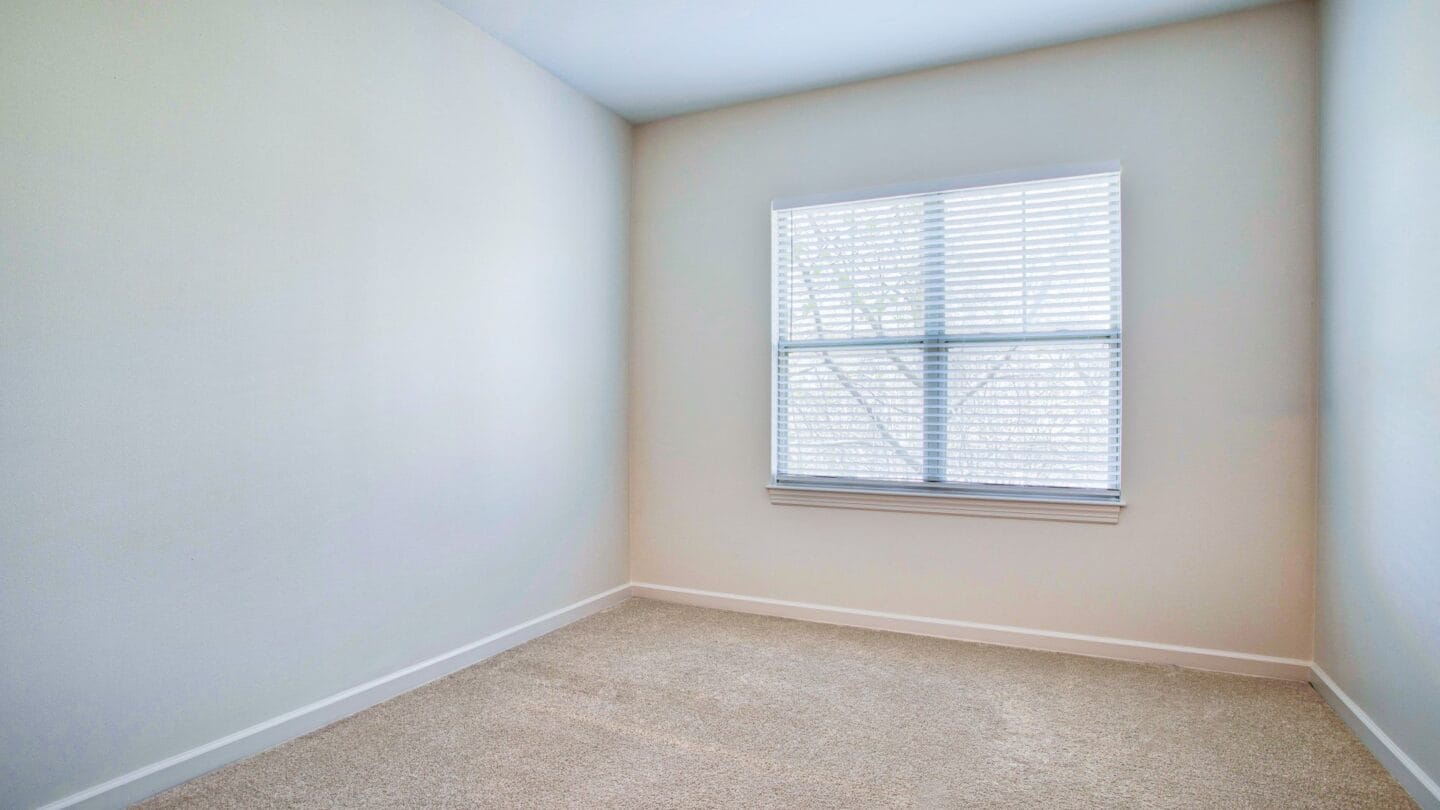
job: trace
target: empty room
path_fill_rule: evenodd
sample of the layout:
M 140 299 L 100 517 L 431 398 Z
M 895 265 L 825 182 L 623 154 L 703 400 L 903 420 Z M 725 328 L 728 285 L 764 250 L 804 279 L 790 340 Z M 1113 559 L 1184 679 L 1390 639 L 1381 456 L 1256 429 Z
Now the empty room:
M 0 0 L 0 808 L 1406 808 L 1440 806 L 1440 0 Z

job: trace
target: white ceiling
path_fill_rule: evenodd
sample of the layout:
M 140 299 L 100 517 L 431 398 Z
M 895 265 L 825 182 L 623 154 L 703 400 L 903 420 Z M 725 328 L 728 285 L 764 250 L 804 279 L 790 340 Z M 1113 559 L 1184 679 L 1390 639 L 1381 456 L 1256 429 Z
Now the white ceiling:
M 1263 4 L 1271 0 L 439 0 L 475 24 L 622 116 L 638 122 L 739 102 L 1200 17 Z

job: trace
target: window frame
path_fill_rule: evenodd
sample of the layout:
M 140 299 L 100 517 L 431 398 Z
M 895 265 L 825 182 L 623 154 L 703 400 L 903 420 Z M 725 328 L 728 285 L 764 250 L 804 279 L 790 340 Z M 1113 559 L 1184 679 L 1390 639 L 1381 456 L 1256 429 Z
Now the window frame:
M 945 266 L 941 262 L 921 272 L 925 293 L 923 334 L 892 337 L 781 341 L 780 260 L 775 247 L 775 212 L 788 209 L 866 201 L 1027 182 L 1121 173 L 1120 161 L 1105 161 L 884 186 L 845 192 L 776 199 L 771 204 L 771 318 L 770 477 L 767 489 L 772 503 L 831 507 L 1116 523 L 1123 505 L 1121 469 L 1116 470 L 1117 488 L 1101 490 L 1010 484 L 965 484 L 942 481 L 945 460 L 943 436 L 950 422 L 930 388 L 946 385 L 948 349 L 957 346 L 1009 343 L 1048 344 L 1078 342 L 1113 344 L 1119 362 L 1113 398 L 1118 411 L 1116 440 L 1117 465 L 1123 455 L 1123 315 L 1112 330 L 1059 330 L 1052 332 L 945 334 L 944 305 Z M 782 418 L 779 395 L 781 354 L 797 350 L 851 347 L 919 348 L 924 358 L 923 433 L 923 482 L 900 482 L 849 477 L 778 475 Z M 1123 255 L 1123 222 L 1118 240 Z

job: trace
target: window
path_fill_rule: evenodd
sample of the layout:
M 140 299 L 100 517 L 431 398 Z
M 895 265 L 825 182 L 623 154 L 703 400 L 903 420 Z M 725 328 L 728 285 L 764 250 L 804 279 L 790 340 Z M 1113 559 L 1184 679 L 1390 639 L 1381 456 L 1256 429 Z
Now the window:
M 1121 410 L 1121 240 L 1119 167 L 1109 165 L 999 179 L 993 177 L 819 200 L 777 201 L 772 212 L 774 292 L 773 490 L 820 490 L 1040 501 L 1119 502 Z

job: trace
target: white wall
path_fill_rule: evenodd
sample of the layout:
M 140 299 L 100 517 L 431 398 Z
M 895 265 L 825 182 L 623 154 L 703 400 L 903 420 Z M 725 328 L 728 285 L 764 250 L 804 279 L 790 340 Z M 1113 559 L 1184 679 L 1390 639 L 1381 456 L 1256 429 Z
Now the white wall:
M 1440 478 L 1440 200 L 1440 4 L 1430 0 L 1337 0 L 1325 3 L 1322 120 L 1322 320 L 1323 324 L 1321 514 L 1317 591 L 1316 661 L 1433 780 L 1440 780 Z M 1440 808 L 1440 793 L 1428 800 Z
M 430 0 L 108 3 L 7 0 L 0 15 L 0 579 L 0 807 L 31 807 L 184 750 L 625 582 L 624 412 L 628 126 Z
M 806 602 L 1308 659 L 1310 655 L 1316 466 L 1315 9 L 1300 3 L 701 113 L 642 126 L 635 132 L 632 291 L 631 516 L 632 576 L 638 581 Z M 1129 504 L 1117 526 L 775 506 L 768 503 L 769 293 L 768 205 L 776 197 L 1115 158 L 1125 169 L 1125 496 Z

